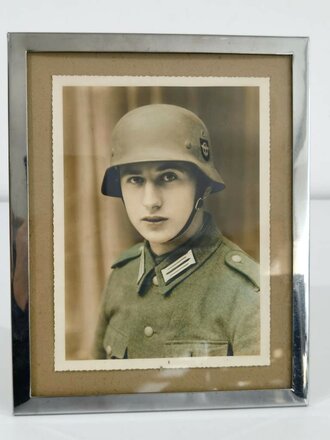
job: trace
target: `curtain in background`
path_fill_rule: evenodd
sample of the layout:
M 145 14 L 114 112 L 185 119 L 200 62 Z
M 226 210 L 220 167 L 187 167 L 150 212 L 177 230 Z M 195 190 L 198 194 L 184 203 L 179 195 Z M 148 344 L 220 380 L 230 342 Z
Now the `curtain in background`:
M 186 107 L 200 116 L 209 129 L 217 166 L 226 184 L 226 189 L 221 193 L 211 196 L 208 202 L 208 209 L 213 213 L 221 231 L 253 257 L 259 260 L 259 97 L 258 88 L 250 87 L 74 87 L 65 87 L 63 94 L 64 147 L 65 256 L 65 289 L 66 359 L 89 359 L 102 291 L 110 272 L 111 263 L 119 253 L 140 239 L 128 220 L 121 200 L 104 196 L 100 192 L 103 175 L 110 162 L 112 129 L 121 116 L 135 107 L 152 103 L 168 103 Z

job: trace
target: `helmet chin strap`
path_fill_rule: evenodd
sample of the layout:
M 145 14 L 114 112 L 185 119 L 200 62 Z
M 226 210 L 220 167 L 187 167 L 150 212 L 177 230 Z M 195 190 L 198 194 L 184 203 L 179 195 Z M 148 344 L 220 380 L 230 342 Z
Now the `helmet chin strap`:
M 211 192 L 211 187 L 208 187 L 202 196 L 196 197 L 196 200 L 193 208 L 189 216 L 187 221 L 183 227 L 172 239 L 168 240 L 168 242 L 172 242 L 179 239 L 183 237 L 184 235 L 192 225 L 196 215 L 200 208 L 202 208 L 204 201 L 209 195 Z

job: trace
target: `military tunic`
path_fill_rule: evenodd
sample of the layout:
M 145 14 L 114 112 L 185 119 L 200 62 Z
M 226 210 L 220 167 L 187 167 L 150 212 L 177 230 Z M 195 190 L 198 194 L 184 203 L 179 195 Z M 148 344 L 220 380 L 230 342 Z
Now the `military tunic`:
M 94 354 L 95 358 L 156 358 L 206 356 L 253 355 L 259 354 L 260 346 L 259 281 L 259 265 L 238 247 L 221 234 L 214 223 L 211 216 L 207 214 L 202 230 L 182 246 L 162 258 L 155 258 L 150 249 L 148 243 L 138 244 L 123 253 L 113 265 L 113 271 L 106 286 L 96 334 Z

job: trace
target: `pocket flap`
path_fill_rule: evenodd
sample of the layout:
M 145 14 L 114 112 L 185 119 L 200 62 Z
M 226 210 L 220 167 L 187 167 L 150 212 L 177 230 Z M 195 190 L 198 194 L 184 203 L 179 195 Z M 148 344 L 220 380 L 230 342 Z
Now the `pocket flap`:
M 197 357 L 220 356 L 229 356 L 229 345 L 228 341 L 218 341 L 196 340 L 173 340 L 165 342 L 171 352 L 170 357 Z

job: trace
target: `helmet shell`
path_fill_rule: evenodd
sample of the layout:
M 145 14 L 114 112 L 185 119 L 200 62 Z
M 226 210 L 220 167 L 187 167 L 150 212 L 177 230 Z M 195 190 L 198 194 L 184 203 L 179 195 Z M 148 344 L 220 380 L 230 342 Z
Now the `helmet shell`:
M 112 137 L 111 166 L 106 170 L 102 185 L 102 194 L 121 198 L 119 167 L 123 165 L 145 162 L 163 161 L 176 161 L 185 162 L 195 165 L 209 180 L 212 193 L 222 190 L 225 186 L 220 174 L 214 167 L 212 150 L 210 138 L 207 128 L 201 119 L 192 112 L 179 106 L 164 104 L 151 104 L 134 109 L 123 116 L 115 126 Z

